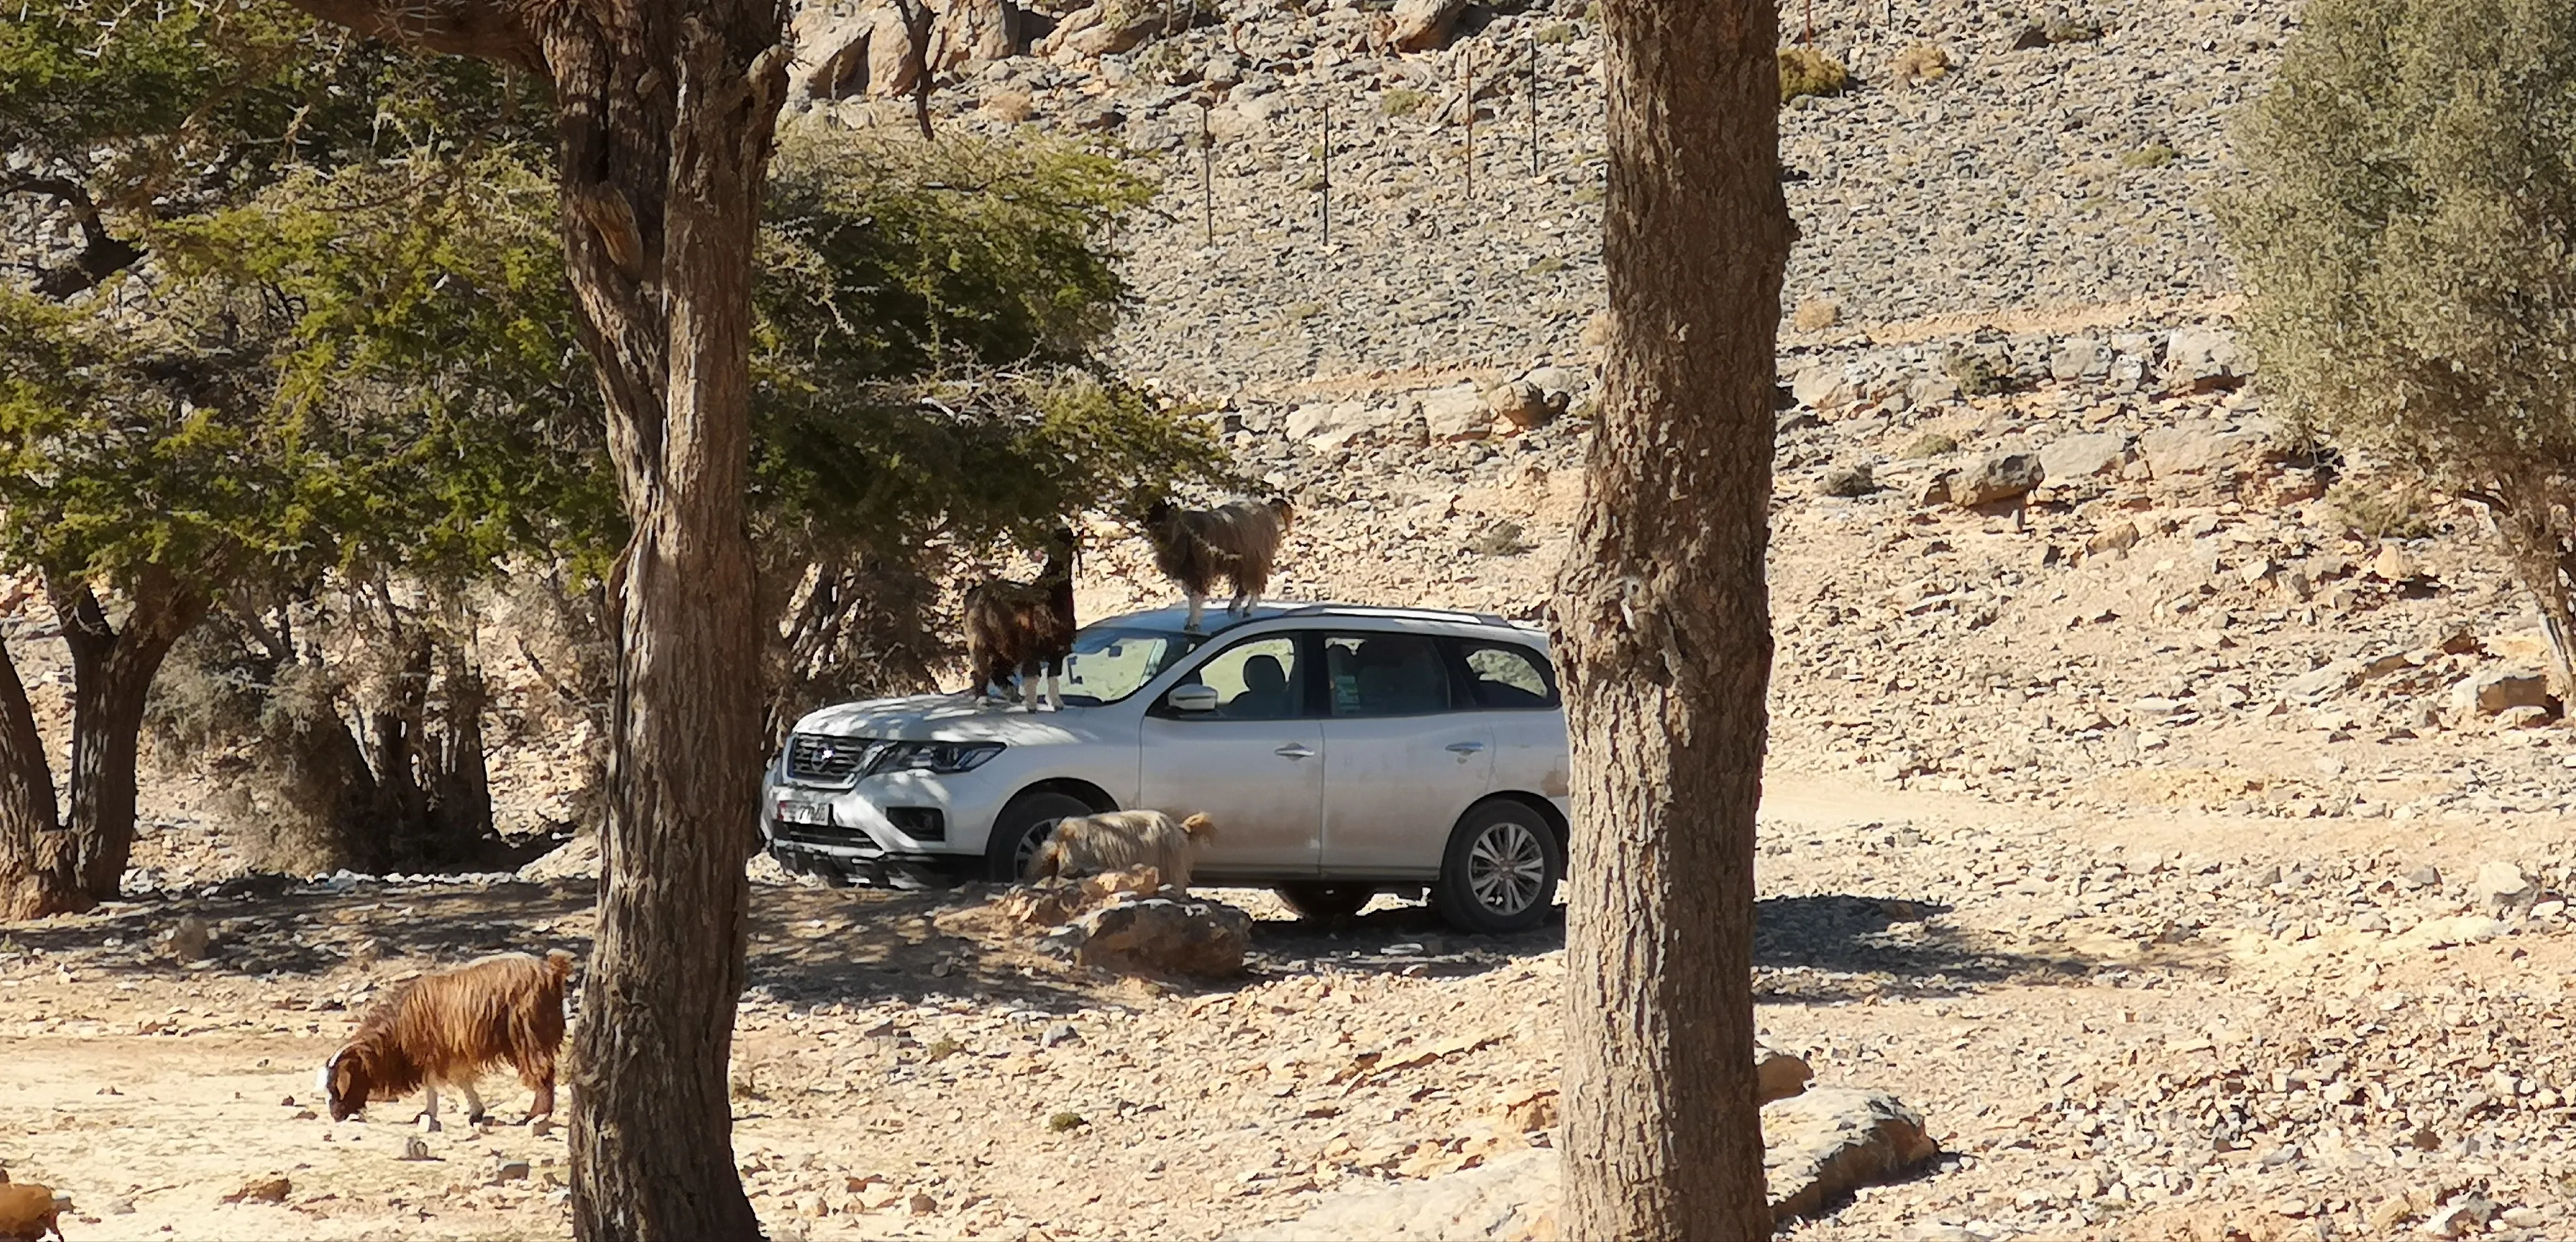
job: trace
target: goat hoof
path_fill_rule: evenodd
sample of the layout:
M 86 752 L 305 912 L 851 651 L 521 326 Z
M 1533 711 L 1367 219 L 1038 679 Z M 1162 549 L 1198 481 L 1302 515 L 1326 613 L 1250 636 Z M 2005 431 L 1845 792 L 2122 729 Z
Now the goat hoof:
M 438 1133 L 443 1130 L 443 1126 L 435 1117 L 424 1114 L 415 1119 L 425 1133 Z

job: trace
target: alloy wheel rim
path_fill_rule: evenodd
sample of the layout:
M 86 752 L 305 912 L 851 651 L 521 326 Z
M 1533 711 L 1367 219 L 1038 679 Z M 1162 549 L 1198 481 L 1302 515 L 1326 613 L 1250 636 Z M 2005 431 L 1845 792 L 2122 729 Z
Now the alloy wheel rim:
M 1028 877 L 1031 865 L 1037 853 L 1060 819 L 1046 819 L 1035 823 L 1017 845 L 1014 862 L 1014 875 L 1022 880 Z
M 1474 896 L 1486 909 L 1505 916 L 1522 913 L 1538 900 L 1545 877 L 1545 852 L 1535 832 L 1520 822 L 1507 821 L 1490 826 L 1474 840 L 1468 861 L 1468 885 Z

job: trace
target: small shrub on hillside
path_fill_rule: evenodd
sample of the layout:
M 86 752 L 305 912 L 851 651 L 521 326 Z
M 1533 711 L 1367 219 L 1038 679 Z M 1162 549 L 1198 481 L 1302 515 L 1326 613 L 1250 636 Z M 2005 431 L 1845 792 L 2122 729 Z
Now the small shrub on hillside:
M 1398 87 L 1386 91 L 1381 97 L 1380 103 L 1382 114 L 1391 117 L 1402 117 L 1414 115 L 1432 104 L 1435 100 L 1429 93 L 1408 88 Z
M 1946 75 L 1953 66 L 1945 50 L 1935 44 L 1919 43 L 1908 47 L 1898 53 L 1890 63 L 1889 76 L 1892 81 L 1905 85 L 1936 80 Z
M 1778 57 L 1781 78 L 1780 99 L 1784 105 L 1802 96 L 1834 96 L 1848 89 L 1852 81 L 1848 67 L 1811 47 L 1793 47 L 1780 50 Z
M 2343 523 L 2351 530 L 2369 540 L 2425 538 L 2435 533 L 2431 520 L 2434 504 L 2429 490 L 2420 479 L 2397 481 L 2377 477 L 2366 481 L 2347 478 L 2334 483 L 2326 492 L 2326 500 Z
M 2120 164 L 2125 168 L 2136 170 L 2161 167 L 2170 163 L 2178 157 L 2178 153 L 2169 146 L 2158 143 L 2127 152 L 2120 157 Z
M 1808 299 L 1800 303 L 1795 309 L 1792 316 L 1793 326 L 1802 331 L 1819 331 L 1836 326 L 1842 319 L 1838 303 L 1828 299 Z
M 2103 28 L 2098 23 L 2061 14 L 2025 28 L 2018 34 L 2013 45 L 2015 50 L 2032 50 L 2062 44 L 2097 41 L 2103 36 Z
M 1543 45 L 1560 45 L 1572 41 L 1576 36 L 1576 29 L 1571 23 L 1558 22 L 1539 29 L 1532 37 L 1534 42 Z
M 1957 451 L 1959 446 L 1953 437 L 1937 431 L 1927 431 L 1908 443 L 1898 451 L 1897 456 L 1900 460 L 1915 460 L 1945 455 Z
M 1944 359 L 1944 371 L 1966 396 L 1989 396 L 2011 391 L 2015 383 L 2012 372 L 1992 357 L 1982 353 L 1955 351 Z

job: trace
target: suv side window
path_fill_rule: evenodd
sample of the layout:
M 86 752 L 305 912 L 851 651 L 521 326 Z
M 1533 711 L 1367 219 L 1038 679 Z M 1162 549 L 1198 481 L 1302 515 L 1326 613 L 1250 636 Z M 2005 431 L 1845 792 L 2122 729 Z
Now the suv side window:
M 1221 703 L 1213 718 L 1233 720 L 1267 720 L 1290 719 L 1304 715 L 1299 645 L 1295 635 L 1278 635 L 1247 640 L 1227 647 L 1185 676 L 1179 684 L 1202 684 L 1218 690 Z
M 1323 642 L 1324 665 L 1330 690 L 1330 715 L 1343 718 L 1407 716 L 1446 712 L 1453 707 L 1449 671 L 1436 639 L 1426 635 L 1385 632 L 1330 635 Z
M 1559 702 L 1549 663 L 1534 650 L 1515 644 L 1462 638 L 1458 644 L 1468 676 L 1468 684 L 1475 707 L 1488 710 L 1534 709 L 1553 707 Z

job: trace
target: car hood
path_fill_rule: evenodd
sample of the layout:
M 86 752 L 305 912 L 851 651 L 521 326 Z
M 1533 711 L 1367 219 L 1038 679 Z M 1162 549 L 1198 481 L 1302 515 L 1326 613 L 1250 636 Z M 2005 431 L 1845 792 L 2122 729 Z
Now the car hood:
M 1062 711 L 1028 712 L 1019 706 L 957 694 L 932 694 L 840 704 L 812 712 L 797 723 L 795 732 L 847 737 L 926 741 L 997 741 L 1017 746 L 1072 742 L 1084 739 L 1084 721 L 1095 708 L 1069 707 Z

